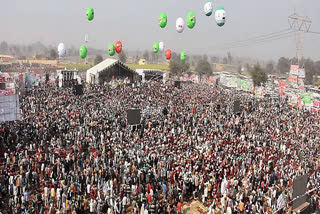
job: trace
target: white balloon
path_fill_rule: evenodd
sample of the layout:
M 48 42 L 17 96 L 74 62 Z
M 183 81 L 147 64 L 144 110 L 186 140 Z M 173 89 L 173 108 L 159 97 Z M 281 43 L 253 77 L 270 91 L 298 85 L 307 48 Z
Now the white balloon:
M 178 33 L 182 33 L 183 32 L 185 27 L 185 23 L 183 19 L 180 17 L 176 20 L 176 29 Z
M 226 14 L 226 13 L 223 7 L 221 7 L 217 9 L 215 13 L 215 18 L 217 25 L 221 27 L 222 26 L 225 24 Z
M 159 50 L 162 51 L 164 50 L 165 46 L 164 47 L 164 42 L 159 42 Z
M 66 45 L 65 47 L 64 43 L 60 43 L 58 46 L 58 56 L 60 57 L 64 57 L 66 54 Z
M 207 16 L 211 16 L 213 12 L 213 5 L 211 1 L 207 1 L 204 6 L 204 11 L 206 15 Z

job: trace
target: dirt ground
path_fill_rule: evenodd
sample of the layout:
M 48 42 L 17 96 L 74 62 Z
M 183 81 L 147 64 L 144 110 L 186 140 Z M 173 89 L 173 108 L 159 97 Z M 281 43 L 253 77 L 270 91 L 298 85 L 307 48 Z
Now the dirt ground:
M 183 213 L 186 214 L 206 214 L 208 209 L 208 208 L 203 205 L 203 204 L 198 201 L 196 201 L 192 202 L 192 203 L 188 205 L 184 205 L 183 208 Z

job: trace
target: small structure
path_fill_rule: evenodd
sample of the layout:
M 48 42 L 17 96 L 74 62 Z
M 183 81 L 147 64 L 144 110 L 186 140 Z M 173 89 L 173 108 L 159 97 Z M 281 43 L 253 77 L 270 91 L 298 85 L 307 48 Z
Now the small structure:
M 141 77 L 142 82 L 149 81 L 163 81 L 165 84 L 166 78 L 166 73 L 164 71 L 156 69 L 136 69 L 136 71 Z
M 59 87 L 70 87 L 75 84 L 80 84 L 81 82 L 81 78 L 78 74 L 78 70 L 74 69 L 74 70 L 63 69 L 65 70 L 57 70 L 57 75 L 59 82 L 58 81 Z
M 144 59 L 140 59 L 138 63 L 140 65 L 145 65 L 146 64 L 146 60 Z
M 10 55 L 0 55 L 0 62 L 3 63 L 13 62 L 14 60 L 14 56 Z
M 86 71 L 86 82 L 92 84 L 104 84 L 104 82 L 108 82 L 112 80 L 119 80 L 130 79 L 130 82 L 134 82 L 137 75 L 136 72 L 128 67 L 118 60 L 112 59 L 107 59 Z

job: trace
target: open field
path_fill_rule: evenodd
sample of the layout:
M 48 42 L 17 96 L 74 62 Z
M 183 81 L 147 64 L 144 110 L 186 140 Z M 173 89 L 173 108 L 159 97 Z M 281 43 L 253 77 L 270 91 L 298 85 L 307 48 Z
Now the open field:
M 168 65 L 158 64 L 147 64 L 143 65 L 135 64 L 126 64 L 128 67 L 134 70 L 139 69 L 156 69 L 165 70 L 169 70 L 169 66 Z M 76 69 L 80 71 L 83 70 L 87 70 L 93 66 L 93 64 L 77 64 L 79 63 L 71 64 L 62 63 L 58 65 L 66 68 L 69 69 Z
M 134 70 L 137 69 L 156 69 L 165 70 L 169 70 L 169 66 L 168 65 L 158 64 L 147 64 L 143 65 L 135 64 L 126 64 L 128 67 Z
M 75 69 L 81 71 L 87 70 L 93 66 L 92 64 L 80 64 L 74 63 L 76 64 L 59 64 L 59 66 L 65 67 L 67 69 Z

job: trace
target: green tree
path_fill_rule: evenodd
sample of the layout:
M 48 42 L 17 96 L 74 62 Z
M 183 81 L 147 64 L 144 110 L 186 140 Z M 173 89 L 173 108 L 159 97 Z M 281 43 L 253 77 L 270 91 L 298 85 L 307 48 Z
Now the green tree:
M 237 71 L 240 75 L 242 72 L 242 66 L 240 64 L 237 69 Z
M 146 50 L 143 55 L 143 58 L 148 62 L 150 57 L 149 52 L 150 51 Z
M 96 56 L 94 60 L 94 65 L 96 65 L 102 62 L 103 61 L 103 57 L 100 55 L 96 55 Z
M 183 72 L 188 72 L 189 68 L 190 68 L 190 64 L 188 62 L 188 57 L 185 58 L 187 59 L 183 62 L 182 62 L 177 54 L 173 52 L 171 58 L 169 65 L 170 71 L 170 75 L 171 77 L 176 76 L 181 76 Z
M 160 54 L 158 53 L 151 52 L 150 61 L 153 63 L 157 63 L 159 59 Z
M 312 85 L 314 81 L 314 77 L 316 74 L 315 64 L 312 59 L 308 59 L 304 61 L 305 71 L 306 76 L 305 79 L 305 84 L 308 85 Z
M 215 56 L 212 56 L 210 59 L 211 63 L 219 63 L 219 58 Z
M 261 86 L 262 83 L 266 82 L 268 78 L 267 79 L 267 75 L 265 71 L 261 68 L 259 64 L 258 64 L 256 65 L 255 65 L 253 69 L 252 68 L 250 72 L 251 76 L 251 77 L 255 86 Z
M 280 73 L 281 74 L 285 74 L 290 71 L 290 64 L 291 64 L 289 59 L 284 57 L 280 57 L 282 58 L 279 58 L 277 66 L 277 68 Z
M 207 60 L 203 59 L 199 61 L 196 68 L 196 72 L 199 74 L 200 78 L 201 80 L 203 75 L 210 76 L 213 72 L 213 70 L 210 64 Z
M 205 53 L 202 57 L 202 60 L 208 61 L 208 57 Z
M 126 63 L 127 61 L 127 57 L 126 53 L 122 50 L 122 51 L 118 56 L 119 60 L 123 63 Z
M 224 57 L 222 61 L 223 64 L 228 64 L 228 60 L 227 57 Z
M 233 60 L 233 58 L 230 52 L 227 53 L 227 58 L 228 64 L 232 64 Z
M 11 49 L 10 52 L 11 54 L 19 56 L 21 55 L 21 51 L 19 46 L 15 45 L 14 45 L 9 49 Z
M 57 59 L 58 55 L 56 51 L 54 49 L 50 49 L 49 54 L 49 58 L 50 60 L 54 60 Z
M 251 68 L 250 64 L 248 63 L 246 63 L 245 66 L 246 72 L 250 72 Z
M 272 74 L 275 73 L 274 66 L 272 62 L 269 62 L 266 66 L 266 68 L 265 69 L 268 74 Z
M 316 61 L 314 64 L 315 71 L 317 76 L 320 76 L 320 61 Z
M 6 41 L 2 41 L 0 45 L 0 51 L 3 53 L 7 53 L 9 48 L 8 43 Z

